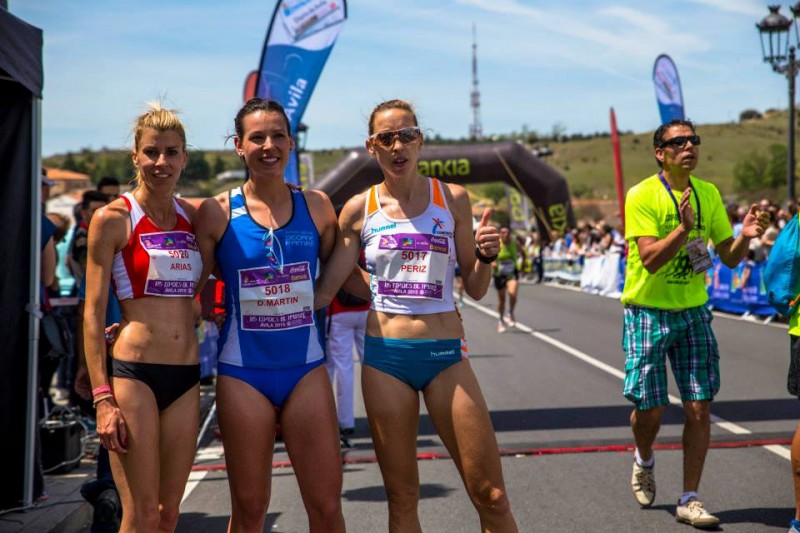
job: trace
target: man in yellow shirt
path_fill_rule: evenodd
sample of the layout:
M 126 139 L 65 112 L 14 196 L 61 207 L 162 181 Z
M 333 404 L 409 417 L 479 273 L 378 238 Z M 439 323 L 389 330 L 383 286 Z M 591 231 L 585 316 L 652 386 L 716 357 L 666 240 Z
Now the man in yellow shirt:
M 692 123 L 685 120 L 674 120 L 657 128 L 653 138 L 654 154 L 661 171 L 629 189 L 625 203 L 626 236 L 629 246 L 625 283 L 621 299 L 624 305 L 623 348 L 626 355 L 624 394 L 635 406 L 630 418 L 636 445 L 631 487 L 637 501 L 643 508 L 652 505 L 656 493 L 653 446 L 668 399 L 666 361 L 668 356 L 681 397 L 685 416 L 683 438 L 684 455 L 683 491 L 676 510 L 676 520 L 702 528 L 716 528 L 720 520 L 706 511 L 697 493 L 710 438 L 710 403 L 720 387 L 718 346 L 711 327 L 712 315 L 705 305 L 708 297 L 703 274 L 713 264 L 706 245 L 711 240 L 723 264 L 733 268 L 746 256 L 750 239 L 763 234 L 769 217 L 752 206 L 744 219 L 742 233 L 735 238 L 720 194 L 716 187 L 691 175 L 698 163 L 700 139 Z

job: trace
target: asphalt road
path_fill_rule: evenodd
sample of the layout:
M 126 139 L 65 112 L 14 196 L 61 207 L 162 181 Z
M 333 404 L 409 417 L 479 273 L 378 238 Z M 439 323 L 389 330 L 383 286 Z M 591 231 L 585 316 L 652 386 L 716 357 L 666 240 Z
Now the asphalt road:
M 681 450 L 682 411 L 677 406 L 668 407 L 659 436 L 656 469 L 658 493 L 654 507 L 641 511 L 630 494 L 631 451 L 630 406 L 621 394 L 623 357 L 620 342 L 622 307 L 617 300 L 542 285 L 522 285 L 516 315 L 519 327 L 497 334 L 493 289 L 481 303 L 469 302 L 463 312 L 472 363 L 490 408 L 500 448 L 508 492 L 521 532 L 594 532 L 689 531 L 693 528 L 675 522 L 674 505 L 681 492 Z M 785 326 L 769 325 L 719 315 L 713 320 L 721 351 L 722 388 L 713 406 L 712 446 L 699 492 L 708 509 L 722 518 L 722 532 L 786 532 L 794 508 L 788 447 L 800 410 L 800 405 L 785 392 L 789 342 Z M 422 410 L 418 446 L 423 458 L 419 462 L 421 485 L 420 515 L 423 531 L 479 531 L 477 516 L 467 498 L 455 468 Z M 350 449 L 342 450 L 345 463 L 343 506 L 349 532 L 387 531 L 387 508 L 379 470 L 374 458 L 360 394 L 357 386 L 356 433 Z M 178 532 L 225 531 L 230 505 L 221 442 L 207 437 L 198 457 L 182 508 Z M 307 522 L 295 479 L 281 443 L 277 446 L 266 532 L 307 532 Z M 679 395 L 671 383 L 672 396 Z

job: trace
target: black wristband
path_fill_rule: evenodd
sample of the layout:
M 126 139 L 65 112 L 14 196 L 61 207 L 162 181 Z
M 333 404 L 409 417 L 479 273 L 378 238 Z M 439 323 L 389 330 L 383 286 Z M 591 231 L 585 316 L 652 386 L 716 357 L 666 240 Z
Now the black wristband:
M 497 255 L 491 256 L 486 256 L 482 254 L 478 246 L 476 244 L 475 251 L 475 255 L 477 259 L 481 262 L 485 264 L 490 264 L 496 260 Z

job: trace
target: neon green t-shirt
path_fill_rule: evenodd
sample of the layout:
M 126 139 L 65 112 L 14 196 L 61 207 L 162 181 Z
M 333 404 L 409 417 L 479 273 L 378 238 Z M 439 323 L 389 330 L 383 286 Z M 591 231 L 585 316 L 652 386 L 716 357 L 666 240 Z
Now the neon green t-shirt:
M 496 264 L 495 270 L 493 275 L 498 276 L 510 276 L 516 267 L 517 257 L 518 257 L 517 244 L 515 239 L 512 235 L 507 245 L 500 241 L 500 249 L 495 260 Z
M 704 305 L 708 299 L 704 274 L 694 274 L 685 245 L 677 255 L 654 274 L 650 274 L 643 266 L 636 241 L 636 237 L 651 236 L 663 239 L 680 224 L 677 208 L 657 174 L 644 180 L 629 190 L 625 202 L 626 239 L 630 242 L 623 293 L 621 299 L 623 303 L 665 309 L 682 309 Z M 700 218 L 700 229 L 695 225 L 688 237 L 687 242 L 700 236 L 706 243 L 710 239 L 715 245 L 733 236 L 733 232 L 718 188 L 712 184 L 690 176 L 694 191 L 691 196 L 691 202 L 696 218 Z M 672 191 L 675 200 L 679 202 L 683 191 Z M 697 203 L 698 198 L 700 203 L 699 216 Z
M 800 336 L 800 315 L 796 312 L 790 316 L 789 327 L 788 334 L 795 336 Z

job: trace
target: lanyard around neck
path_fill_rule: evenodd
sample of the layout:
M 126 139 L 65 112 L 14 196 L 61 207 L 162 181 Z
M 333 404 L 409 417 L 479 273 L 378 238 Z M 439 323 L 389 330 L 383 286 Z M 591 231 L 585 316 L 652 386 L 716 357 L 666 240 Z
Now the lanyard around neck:
M 671 187 L 665 178 L 662 171 L 658 175 L 662 184 L 666 189 L 670 198 L 673 202 L 676 209 L 677 215 L 679 222 L 682 219 L 679 205 L 677 200 L 673 194 Z M 699 231 L 701 228 L 701 206 L 699 197 L 689 177 L 689 186 L 694 194 L 697 206 L 696 221 L 696 227 Z

